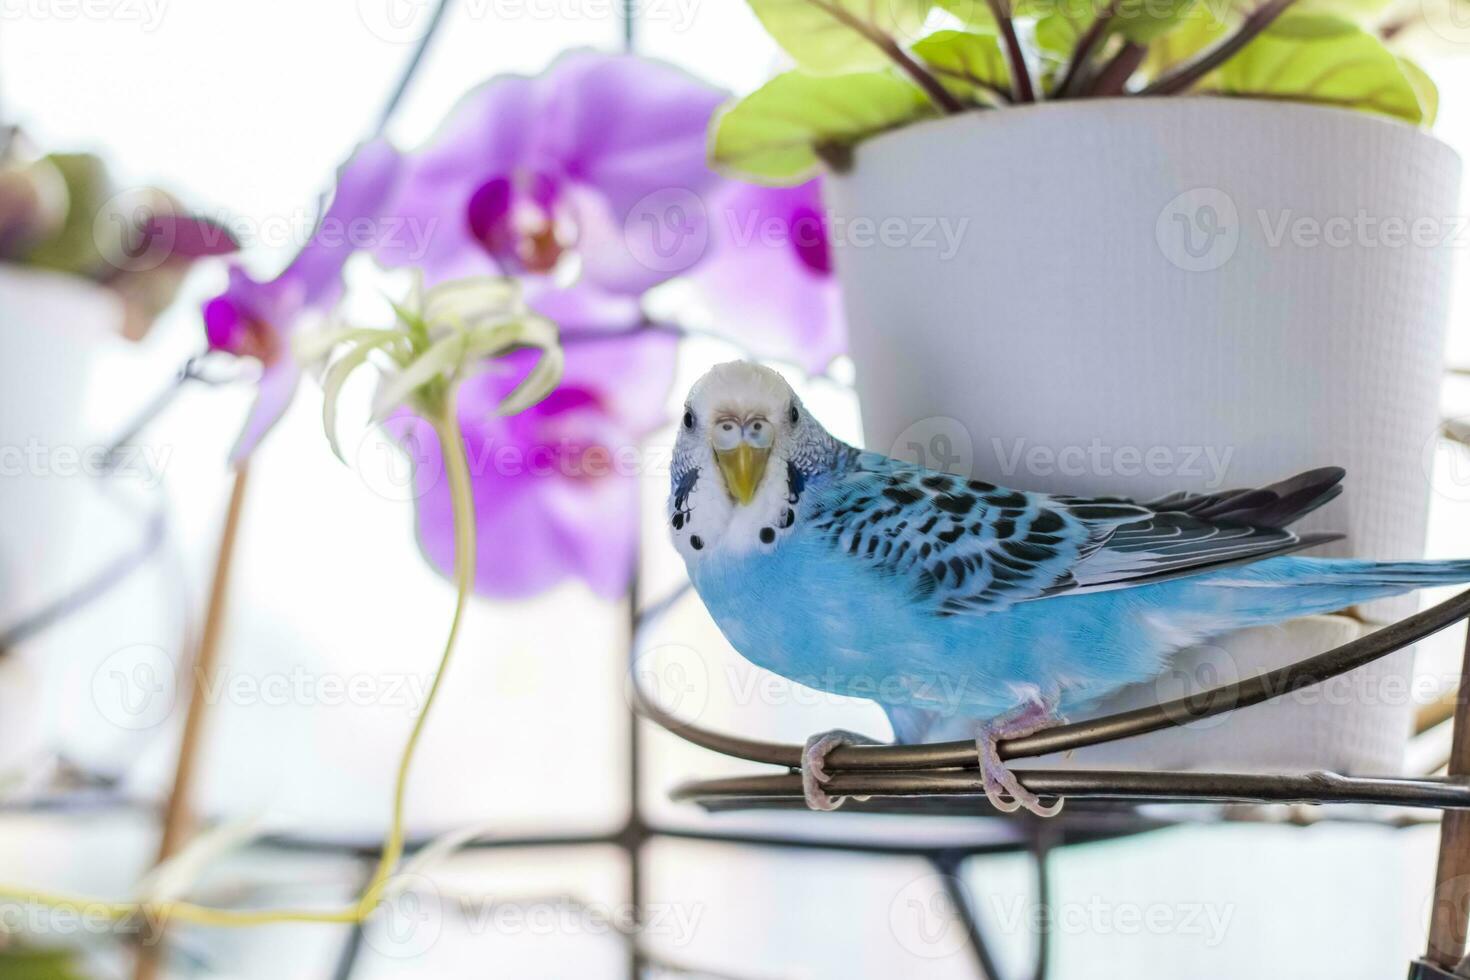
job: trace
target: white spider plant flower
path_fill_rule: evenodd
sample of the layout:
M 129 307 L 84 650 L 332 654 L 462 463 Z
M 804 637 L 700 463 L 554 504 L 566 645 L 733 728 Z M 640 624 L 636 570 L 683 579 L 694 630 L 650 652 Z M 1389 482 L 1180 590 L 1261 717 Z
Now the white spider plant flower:
M 453 407 L 453 393 L 460 382 L 487 366 L 489 360 L 528 347 L 541 352 L 529 375 L 497 406 L 500 415 L 518 414 L 545 398 L 560 380 L 564 360 L 556 325 L 526 308 L 517 280 L 497 277 L 475 277 L 444 282 L 425 291 L 417 278 L 406 302 L 394 305 L 396 323 L 387 329 L 344 327 L 298 344 L 297 355 L 304 361 L 324 360 L 340 349 L 323 374 L 323 425 L 334 452 L 343 459 L 336 435 L 336 404 L 346 380 L 371 359 L 384 374 L 373 403 L 372 422 L 380 422 L 402 404 L 434 423 L 446 420 Z

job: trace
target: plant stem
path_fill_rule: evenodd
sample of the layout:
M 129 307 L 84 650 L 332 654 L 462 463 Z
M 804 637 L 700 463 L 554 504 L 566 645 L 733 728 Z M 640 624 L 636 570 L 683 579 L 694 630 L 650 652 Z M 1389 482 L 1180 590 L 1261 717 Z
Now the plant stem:
M 1102 11 L 1079 39 L 1063 77 L 1054 91 L 1056 97 L 1063 98 L 1073 95 L 1083 81 L 1082 77 L 1089 62 L 1105 38 L 1117 11 L 1118 0 L 1112 0 L 1106 8 Z
M 1231 58 L 1268 27 L 1296 0 L 1268 0 L 1264 4 L 1250 13 L 1236 32 L 1202 54 L 1197 59 L 1159 77 L 1141 90 L 1139 95 L 1171 95 L 1184 91 L 1196 84 Z
M 1132 42 L 1127 42 L 1122 45 L 1117 52 L 1099 72 L 1089 87 L 1088 94 L 1097 97 L 1117 96 L 1125 92 L 1127 82 L 1138 69 L 1147 53 L 1146 47 Z
M 1036 91 L 1010 12 L 1008 0 L 986 0 L 999 27 L 1005 46 L 1007 60 L 1012 80 L 1013 101 L 1017 103 L 1028 103 L 1037 101 Z
M 473 489 L 457 416 L 457 401 L 452 390 L 443 400 L 444 407 L 437 418 L 430 420 L 439 440 L 451 497 L 455 537 L 454 577 L 456 586 L 456 601 L 448 635 L 436 674 L 400 758 L 395 784 L 392 819 L 377 868 L 359 903 L 358 912 L 363 919 L 372 911 L 403 853 L 405 833 L 404 816 L 407 783 L 416 749 L 450 663 L 474 577 L 476 540 Z
M 946 114 L 955 114 L 965 111 L 964 105 L 936 78 L 921 65 L 893 39 L 838 5 L 822 0 L 811 0 L 812 4 L 846 27 L 858 33 L 877 47 L 920 87 L 934 104 Z

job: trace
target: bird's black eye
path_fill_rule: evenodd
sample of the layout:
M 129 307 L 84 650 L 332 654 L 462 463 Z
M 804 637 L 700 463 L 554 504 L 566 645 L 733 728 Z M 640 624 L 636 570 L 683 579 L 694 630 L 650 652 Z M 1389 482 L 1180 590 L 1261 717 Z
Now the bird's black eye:
M 789 409 L 789 420 L 792 425 L 798 424 L 799 419 L 799 413 L 795 404 L 792 404 Z
M 682 418 L 683 427 L 689 430 L 693 430 L 695 422 L 692 411 L 686 409 Z

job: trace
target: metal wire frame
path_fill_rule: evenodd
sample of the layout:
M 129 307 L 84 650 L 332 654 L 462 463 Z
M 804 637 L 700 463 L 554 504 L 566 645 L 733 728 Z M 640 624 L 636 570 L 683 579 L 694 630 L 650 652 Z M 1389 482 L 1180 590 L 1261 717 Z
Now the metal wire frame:
M 1438 778 L 1351 777 L 1325 772 L 1290 775 L 1229 773 L 1062 770 L 1012 770 L 1024 786 L 1040 795 L 1082 799 L 1084 810 L 1051 822 L 1022 818 L 1025 822 L 1059 829 L 1087 813 L 1088 801 L 1280 803 L 1353 803 L 1460 811 L 1470 810 L 1470 777 L 1452 763 L 1449 776 Z M 1026 758 L 1100 744 L 1186 724 L 1274 699 L 1352 670 L 1411 645 L 1470 616 L 1470 589 L 1426 610 L 1342 646 L 1270 672 L 1165 703 L 1057 727 L 999 744 L 1003 759 Z M 978 775 L 978 756 L 971 741 L 904 746 L 844 746 L 828 755 L 829 793 L 850 797 L 846 807 L 860 811 L 993 814 Z M 639 710 L 677 736 L 725 755 L 788 768 L 786 774 L 741 776 L 688 782 L 673 790 L 674 799 L 697 802 L 709 811 L 802 807 L 801 747 L 743 738 L 699 728 L 664 711 L 634 688 Z M 935 859 L 955 908 L 960 913 L 981 977 L 997 978 L 997 970 L 952 866 Z M 1429 957 L 1411 964 L 1412 978 L 1460 976 L 1434 960 L 1450 948 L 1452 962 L 1463 949 L 1464 929 L 1432 923 Z M 1442 829 L 1439 878 L 1460 863 L 1464 841 Z M 1048 966 L 1048 936 L 1042 935 L 1034 976 L 1044 977 Z M 1036 848 L 1039 890 L 1047 883 L 1044 849 Z M 1470 718 L 1461 699 L 1456 714 L 1456 738 L 1470 737 L 1459 717 Z M 1465 674 L 1459 699 L 1470 682 L 1470 640 L 1467 636 Z
M 1470 780 L 1462 777 L 1416 778 L 1353 777 L 1323 772 L 1298 775 L 1072 770 L 1016 770 L 1020 782 L 1036 794 L 1125 801 L 1352 803 L 1470 810 Z M 1183 725 L 1279 697 L 1360 667 L 1470 617 L 1470 590 L 1419 613 L 1329 651 L 1261 675 L 1160 704 L 1057 727 L 999 744 L 1002 759 L 1019 759 L 1073 750 Z M 834 775 L 828 790 L 835 795 L 883 797 L 983 797 L 972 741 L 898 746 L 843 746 L 827 756 L 827 767 Z M 699 802 L 714 810 L 764 802 L 800 802 L 801 747 L 747 739 L 707 730 L 677 719 L 640 695 L 640 710 L 681 738 L 726 755 L 794 770 L 788 774 L 743 776 L 687 783 L 675 789 L 674 798 Z

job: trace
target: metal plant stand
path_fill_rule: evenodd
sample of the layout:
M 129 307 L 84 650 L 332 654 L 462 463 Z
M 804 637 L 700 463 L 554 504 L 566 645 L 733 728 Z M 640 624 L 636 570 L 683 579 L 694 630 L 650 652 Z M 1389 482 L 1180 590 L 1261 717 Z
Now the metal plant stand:
M 1046 878 L 1042 834 L 1054 835 L 1049 847 L 1066 843 L 1073 832 L 1107 834 L 1105 820 L 1118 832 L 1138 817 L 1117 809 L 1119 803 L 1166 802 L 1364 804 L 1444 810 L 1429 943 L 1424 957 L 1410 966 L 1411 979 L 1470 978 L 1470 963 L 1465 963 L 1467 923 L 1470 919 L 1470 708 L 1462 692 L 1470 691 L 1470 644 L 1467 640 L 1461 695 L 1457 698 L 1449 775 L 1433 778 L 1352 777 L 1324 772 L 1291 775 L 1179 772 L 1012 770 L 1028 789 L 1041 795 L 1087 802 L 1050 821 L 1000 816 L 988 803 L 981 786 L 973 744 L 968 741 L 904 746 L 844 746 L 828 755 L 829 793 L 868 799 L 850 799 L 844 809 L 858 812 L 968 814 L 991 821 L 1003 819 L 1030 827 L 1043 896 Z M 1058 727 L 1000 744 L 1001 758 L 1011 760 L 1062 752 L 1182 725 L 1279 697 L 1370 663 L 1470 617 L 1469 590 L 1356 641 L 1271 672 L 1174 701 Z M 711 731 L 683 722 L 642 698 L 640 707 L 652 720 L 690 742 L 731 757 L 785 768 L 787 772 L 685 782 L 672 792 L 675 799 L 697 803 L 709 811 L 803 807 L 800 746 L 756 741 Z M 983 977 L 999 978 L 978 925 L 956 885 L 950 896 L 963 915 L 968 938 Z M 930 858 L 952 883 L 959 854 Z M 1034 976 L 1046 975 L 1045 936 Z

